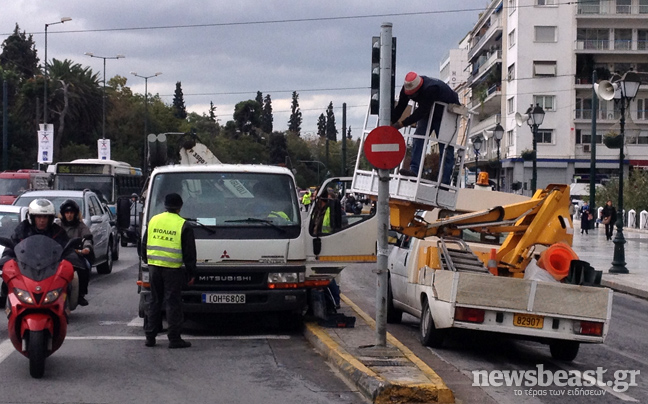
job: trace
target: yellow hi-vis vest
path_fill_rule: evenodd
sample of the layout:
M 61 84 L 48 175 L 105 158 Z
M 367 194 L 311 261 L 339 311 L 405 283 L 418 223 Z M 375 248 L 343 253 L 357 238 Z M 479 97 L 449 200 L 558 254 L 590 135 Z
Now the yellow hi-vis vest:
M 309 205 L 311 202 L 311 194 L 312 193 L 308 192 L 304 194 L 302 198 L 302 204 L 305 205 Z
M 181 235 L 182 229 L 185 219 L 177 214 L 168 212 L 164 212 L 153 217 L 150 221 L 148 226 L 147 245 L 147 259 L 149 264 L 163 267 L 174 268 L 178 268 L 182 266 L 182 254 Z
M 290 219 L 288 215 L 285 212 L 281 211 L 273 211 L 267 216 L 270 218 L 281 218 L 287 221 L 290 221 Z
M 321 232 L 324 233 L 332 233 L 331 221 L 330 218 L 331 208 L 327 206 L 322 223 Z

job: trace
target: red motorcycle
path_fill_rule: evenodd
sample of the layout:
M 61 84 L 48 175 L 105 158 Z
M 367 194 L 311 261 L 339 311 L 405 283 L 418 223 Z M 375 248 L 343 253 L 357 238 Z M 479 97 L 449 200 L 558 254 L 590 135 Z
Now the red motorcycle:
M 72 264 L 66 259 L 78 243 L 80 239 L 71 240 L 64 249 L 51 238 L 41 235 L 33 235 L 15 245 L 7 238 L 0 239 L 0 244 L 13 250 L 16 257 L 6 261 L 2 269 L 2 278 L 8 290 L 8 332 L 11 340 L 17 351 L 29 358 L 30 375 L 35 378 L 40 378 L 44 375 L 45 359 L 59 348 L 65 339 L 70 308 L 72 302 L 70 296 L 75 296 L 75 274 Z

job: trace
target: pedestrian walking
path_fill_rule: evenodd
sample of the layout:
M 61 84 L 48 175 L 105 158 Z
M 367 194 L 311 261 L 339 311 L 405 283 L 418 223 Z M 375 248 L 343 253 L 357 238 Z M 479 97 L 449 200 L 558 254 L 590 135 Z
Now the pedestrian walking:
M 614 226 L 617 220 L 617 213 L 615 208 L 612 204 L 612 200 L 608 200 L 605 205 L 602 212 L 602 218 L 603 216 L 602 222 L 605 226 L 606 238 L 608 241 L 612 239 Z
M 191 343 L 181 338 L 181 328 L 183 321 L 181 294 L 182 287 L 187 283 L 192 284 L 196 271 L 196 250 L 194 233 L 192 227 L 179 214 L 183 204 L 181 196 L 176 193 L 171 193 L 165 196 L 164 204 L 166 211 L 151 218 L 147 228 L 147 237 L 142 248 L 144 261 L 148 263 L 151 288 L 151 300 L 148 307 L 144 329 L 146 336 L 146 347 L 153 347 L 156 343 L 156 336 L 160 330 L 162 306 L 166 302 L 166 312 L 168 324 L 168 332 L 169 348 L 185 348 L 190 347 Z M 185 268 L 181 268 L 184 262 Z
M 581 233 L 582 235 L 584 231 L 586 235 L 587 234 L 591 224 L 591 214 L 588 203 L 585 203 L 581 208 Z
M 414 72 L 409 72 L 405 77 L 404 84 L 401 89 L 398 102 L 392 114 L 392 126 L 397 129 L 414 124 L 416 124 L 415 135 L 421 135 L 413 139 L 410 168 L 401 170 L 401 175 L 417 176 L 423 154 L 424 136 L 431 132 L 428 128 L 429 115 L 435 102 L 441 102 L 449 104 L 459 104 L 458 94 L 443 81 L 425 76 L 421 76 Z M 454 147 L 448 146 L 445 159 L 440 165 L 443 169 L 442 183 L 449 185 L 454 168 Z M 431 123 L 432 129 L 438 135 L 442 118 L 442 110 L 436 109 Z M 400 122 L 398 121 L 408 105 L 410 99 L 418 104 L 416 109 L 411 115 Z M 445 144 L 439 143 L 439 155 L 443 159 Z

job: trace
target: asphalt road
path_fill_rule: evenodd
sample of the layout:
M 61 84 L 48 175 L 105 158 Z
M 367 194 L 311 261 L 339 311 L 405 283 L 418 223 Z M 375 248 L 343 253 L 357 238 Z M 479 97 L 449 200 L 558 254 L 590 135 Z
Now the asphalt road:
M 648 302 L 615 292 L 610 330 L 605 345 L 582 345 L 578 357 L 570 363 L 556 361 L 551 358 L 548 346 L 535 342 L 515 340 L 499 335 L 484 333 L 459 333 L 442 349 L 423 348 L 418 339 L 419 320 L 404 313 L 402 324 L 388 324 L 388 330 L 437 372 L 454 392 L 459 403 L 603 403 L 648 402 L 648 339 L 645 334 L 648 321 Z M 537 371 L 539 366 L 555 375 L 559 370 L 580 372 L 601 370 L 602 380 L 613 384 L 602 388 L 570 386 L 559 387 L 554 384 L 533 387 L 523 386 L 473 386 L 474 378 L 473 371 Z M 353 265 L 342 271 L 340 286 L 342 292 L 375 319 L 375 274 L 371 271 L 375 265 Z M 637 386 L 628 386 L 625 391 L 615 391 L 614 384 L 616 379 L 617 390 L 624 390 L 624 374 L 626 383 L 632 379 L 630 373 L 622 373 L 615 379 L 615 372 L 620 370 L 640 371 L 635 378 Z
M 210 317 L 188 322 L 184 337 L 194 343 L 190 349 L 168 350 L 164 335 L 158 337 L 158 345 L 153 348 L 145 348 L 141 319 L 137 318 L 138 297 L 135 283 L 137 270 L 135 248 L 121 248 L 121 256 L 110 275 L 91 274 L 89 306 L 79 308 L 72 313 L 66 340 L 61 348 L 46 360 L 45 376 L 39 380 L 30 378 L 28 359 L 16 352 L 8 339 L 6 325 L 0 324 L 0 403 L 216 403 L 320 403 L 324 404 L 343 403 L 361 404 L 367 402 L 354 387 L 347 385 L 298 332 L 290 332 L 278 326 L 276 319 L 264 319 L 257 317 Z

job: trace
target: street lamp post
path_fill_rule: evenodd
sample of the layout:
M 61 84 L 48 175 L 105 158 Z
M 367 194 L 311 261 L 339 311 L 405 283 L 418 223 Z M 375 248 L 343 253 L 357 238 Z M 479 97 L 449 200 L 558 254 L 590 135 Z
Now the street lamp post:
M 478 172 L 479 170 L 478 166 L 479 154 L 482 144 L 482 138 L 480 137 L 475 137 L 472 141 L 475 154 L 475 181 L 477 181 Z
M 532 189 L 532 195 L 534 195 L 536 191 L 537 185 L 537 136 L 538 128 L 543 122 L 545 113 L 544 109 L 537 104 L 534 108 L 532 104 L 531 105 L 526 112 L 528 117 L 527 124 L 531 127 L 533 139 L 532 142 L 533 146 L 532 175 L 531 187 Z
M 147 149 L 148 141 L 147 143 L 148 129 L 148 86 L 147 88 L 148 79 L 154 77 L 158 76 L 162 74 L 162 72 L 158 72 L 150 76 L 146 76 L 138 75 L 137 72 L 131 71 L 130 73 L 135 76 L 145 79 L 145 111 L 144 134 L 145 145 L 144 152 L 144 161 L 143 166 L 145 174 L 147 171 Z
M 47 109 L 47 104 L 48 82 L 49 82 L 48 77 L 47 47 L 47 39 L 48 27 L 51 25 L 61 24 L 73 20 L 69 17 L 62 17 L 59 21 L 45 24 L 45 29 L 44 33 L 45 37 L 44 56 L 44 69 L 45 73 L 44 78 L 44 82 L 43 115 L 43 121 L 45 129 L 47 129 L 48 114 Z
M 102 139 L 105 139 L 105 134 L 106 112 L 106 91 L 105 93 L 106 85 L 106 59 L 116 59 L 125 58 L 125 56 L 121 54 L 114 56 L 101 56 L 95 55 L 90 52 L 85 52 L 85 55 L 95 58 L 99 58 L 103 59 L 103 104 L 102 108 L 103 112 L 102 123 Z
M 614 92 L 612 96 L 599 94 L 603 99 L 608 100 L 613 99 L 620 106 L 620 130 L 621 144 L 619 154 L 619 179 L 618 202 L 617 219 L 616 223 L 617 231 L 613 243 L 615 244 L 612 265 L 608 272 L 625 274 L 629 273 L 625 260 L 625 239 L 623 233 L 623 203 L 624 152 L 625 140 L 625 112 L 630 103 L 636 96 L 640 86 L 641 82 L 639 75 L 635 72 L 629 71 L 622 77 L 611 83 Z
M 497 144 L 497 168 L 496 172 L 497 178 L 497 191 L 500 191 L 500 171 L 501 165 L 500 148 L 500 144 L 503 137 L 504 131 L 503 127 L 498 123 L 494 129 L 494 137 Z

